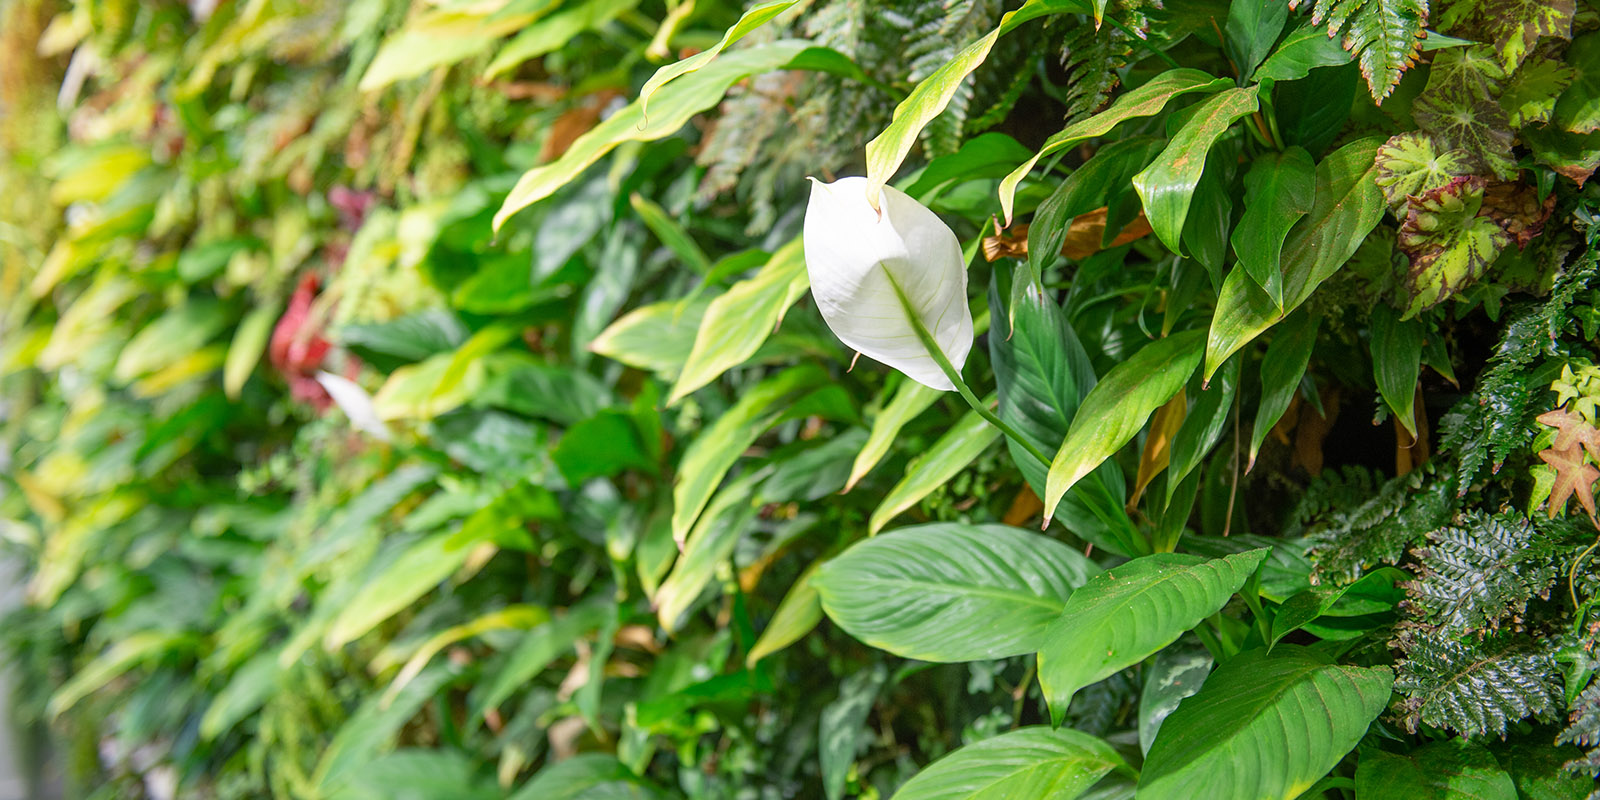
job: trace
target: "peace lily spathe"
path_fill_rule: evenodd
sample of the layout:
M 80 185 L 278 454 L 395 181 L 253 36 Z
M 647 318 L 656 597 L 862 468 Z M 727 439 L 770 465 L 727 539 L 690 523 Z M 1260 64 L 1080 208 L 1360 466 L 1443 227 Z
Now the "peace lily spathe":
M 869 204 L 866 194 L 868 183 L 865 177 L 849 177 L 827 184 L 814 180 L 804 225 L 804 251 L 813 295 L 826 323 L 846 345 L 934 389 L 956 389 L 920 340 L 895 289 L 896 284 L 950 363 L 960 371 L 973 344 L 973 321 L 968 303 L 966 265 L 956 236 L 932 211 L 893 187 L 881 188 L 881 214 Z
M 333 400 L 346 415 L 355 428 L 365 432 L 384 442 L 392 441 L 392 434 L 377 414 L 372 397 L 360 385 L 349 379 L 326 371 L 320 371 L 314 376 Z

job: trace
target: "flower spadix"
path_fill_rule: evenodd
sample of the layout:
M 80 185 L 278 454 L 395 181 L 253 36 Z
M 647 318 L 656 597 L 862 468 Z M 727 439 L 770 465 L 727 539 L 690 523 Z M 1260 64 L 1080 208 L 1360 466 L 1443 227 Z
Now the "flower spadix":
M 956 236 L 932 211 L 893 187 L 882 187 L 879 212 L 867 200 L 867 178 L 849 177 L 827 184 L 814 180 L 804 225 L 804 251 L 813 295 L 826 323 L 846 345 L 930 387 L 943 390 L 956 389 L 918 337 L 911 315 L 930 333 L 943 354 L 959 372 L 973 344 L 973 321 L 968 303 L 966 265 Z

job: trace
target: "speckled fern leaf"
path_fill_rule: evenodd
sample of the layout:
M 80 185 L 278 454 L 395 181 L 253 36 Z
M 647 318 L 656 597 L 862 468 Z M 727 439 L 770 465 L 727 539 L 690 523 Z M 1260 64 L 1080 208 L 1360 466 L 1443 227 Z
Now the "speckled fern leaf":
M 1567 726 L 1558 739 L 1560 744 L 1574 744 L 1587 750 L 1585 757 L 1568 762 L 1564 767 L 1570 771 L 1587 773 L 1592 776 L 1600 776 L 1600 682 L 1594 682 L 1573 701 Z
M 1405 70 L 1415 62 L 1427 22 L 1429 9 L 1427 0 L 1316 0 L 1313 9 L 1313 24 L 1326 24 L 1329 35 L 1339 37 L 1342 47 L 1356 57 L 1374 100 L 1380 103 L 1389 95 Z M 1290 8 L 1297 8 L 1308 0 L 1291 0 Z
M 1499 625 L 1504 618 L 1522 613 L 1533 596 L 1545 597 L 1560 571 L 1548 548 L 1539 546 L 1539 533 L 1528 519 L 1512 511 L 1494 516 L 1476 511 L 1465 513 L 1453 524 L 1428 533 L 1428 545 L 1413 551 L 1421 568 L 1417 579 L 1407 584 L 1407 610 L 1416 623 L 1444 634 L 1459 635 Z
M 1397 564 L 1411 546 L 1427 532 L 1448 523 L 1455 509 L 1451 481 L 1440 479 L 1425 468 L 1378 485 L 1370 473 L 1359 468 L 1348 468 L 1342 473 L 1329 471 L 1308 486 L 1284 533 L 1288 539 L 1305 534 L 1312 543 L 1309 553 L 1319 582 L 1341 585 L 1355 581 L 1373 566 Z
M 1500 637 L 1486 641 L 1452 639 L 1417 629 L 1410 629 L 1397 640 L 1403 656 L 1396 664 L 1395 691 L 1403 697 L 1398 706 L 1405 729 L 1415 733 L 1421 724 L 1469 735 L 1503 734 L 1510 723 L 1531 717 L 1551 719 L 1562 696 L 1554 659 L 1546 647 L 1522 638 Z

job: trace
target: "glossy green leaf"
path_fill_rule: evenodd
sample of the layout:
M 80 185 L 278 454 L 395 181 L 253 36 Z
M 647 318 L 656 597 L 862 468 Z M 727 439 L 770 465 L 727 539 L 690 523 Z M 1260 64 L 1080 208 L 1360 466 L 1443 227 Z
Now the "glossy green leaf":
M 1257 87 L 1229 89 L 1205 100 L 1172 138 L 1166 148 L 1148 167 L 1133 178 L 1133 184 L 1143 203 L 1146 215 L 1155 233 L 1171 251 L 1180 252 L 1180 238 L 1195 189 L 1205 168 L 1207 152 L 1236 120 L 1258 110 Z
M 1144 659 L 1177 640 L 1182 634 L 1222 608 L 1265 558 L 1268 550 L 1263 548 L 1212 560 L 1169 552 L 1145 556 L 1094 575 L 1068 599 L 1061 613 L 1044 634 L 1039 650 L 1038 675 L 1055 726 L 1061 724 L 1074 693 Z
M 849 771 L 854 765 L 859 747 L 870 735 L 865 726 L 867 718 L 888 676 L 887 670 L 880 662 L 869 669 L 859 670 L 849 675 L 842 681 L 837 698 L 822 709 L 819 722 L 818 747 L 824 793 L 828 800 L 842 800 Z
M 1135 436 L 1153 412 L 1181 390 L 1201 360 L 1204 331 L 1187 331 L 1164 338 L 1147 345 L 1108 373 L 1085 398 L 1050 467 L 1044 498 L 1045 514 L 1048 519 L 1065 493 Z
M 1035 156 L 1014 170 L 1001 181 L 999 195 L 1004 222 L 1009 227 L 1013 216 L 1015 194 L 1018 186 L 1040 159 L 1083 142 L 1107 134 L 1123 121 L 1157 114 L 1175 97 L 1194 92 L 1215 92 L 1230 86 L 1233 82 L 1224 78 L 1217 78 L 1197 69 L 1179 68 L 1167 71 L 1121 96 L 1105 111 L 1070 126 L 1049 138 Z
M 1306 372 L 1315 343 L 1321 316 L 1296 311 L 1278 330 L 1268 347 L 1261 366 L 1262 392 L 1253 426 L 1246 472 L 1252 467 L 1266 437 L 1288 408 Z
M 709 276 L 714 269 L 710 260 L 684 227 L 659 205 L 636 192 L 630 198 L 630 204 L 634 210 L 662 243 L 676 255 L 683 264 L 699 274 Z
M 465 403 L 481 390 L 488 378 L 485 357 L 515 336 L 514 330 L 506 326 L 494 326 L 477 332 L 454 352 L 435 355 L 420 363 L 399 368 L 393 371 L 373 399 L 374 409 L 381 420 L 412 419 L 432 419 Z
M 1415 407 L 1414 401 L 1420 367 L 1425 327 L 1419 319 L 1401 320 L 1399 312 L 1381 302 L 1372 307 L 1370 342 L 1375 382 L 1386 405 L 1412 436 L 1416 437 Z
M 680 61 L 660 67 L 640 90 L 639 103 L 647 119 L 648 103 L 654 95 L 670 82 L 680 77 L 700 70 L 717 57 L 728 47 L 764 25 L 795 4 L 795 0 L 777 0 L 752 7 L 746 11 L 734 25 L 727 29 L 715 45 Z
M 1234 407 L 1233 403 L 1238 389 L 1242 361 L 1235 359 L 1195 395 L 1182 424 L 1173 439 L 1169 458 L 1167 496 L 1169 503 L 1180 484 L 1201 462 L 1221 438 Z
M 1355 777 L 1356 791 L 1362 797 L 1391 797 L 1412 800 L 1515 800 L 1520 796 L 1512 778 L 1483 746 L 1462 738 L 1452 738 L 1429 743 L 1405 755 L 1393 754 L 1374 747 L 1362 747 Z
M 491 81 L 527 61 L 557 51 L 583 32 L 600 28 L 638 5 L 639 0 L 584 0 L 522 28 L 512 39 L 499 49 L 481 77 Z
M 987 132 L 968 139 L 957 152 L 935 158 L 917 175 L 915 180 L 904 188 L 906 194 L 925 203 L 929 202 L 928 196 L 951 185 L 970 180 L 1001 177 L 1008 173 L 1014 164 L 1031 156 L 1033 152 L 1005 133 Z
M 945 393 L 909 379 L 901 381 L 892 398 L 873 419 L 868 438 L 854 461 L 845 491 L 849 491 L 869 472 L 877 465 L 888 452 L 902 428 L 935 403 Z
M 1028 258 L 1032 275 L 1039 276 L 1055 260 L 1074 218 L 1107 204 L 1114 192 L 1124 191 L 1136 174 L 1145 168 L 1163 147 L 1164 141 L 1151 137 L 1134 137 L 1106 144 L 1079 168 L 1073 171 L 1037 209 L 1028 229 Z
M 329 800 L 392 800 L 396 798 L 425 797 L 431 800 L 500 800 L 505 796 L 488 776 L 478 774 L 473 761 L 465 753 L 451 749 L 427 749 L 414 746 L 383 755 L 355 769 L 337 791 L 328 796 Z
M 1012 798 L 1045 798 L 1069 800 L 1080 796 L 1113 769 L 1128 769 L 1122 757 L 1104 741 L 1079 731 L 1035 726 L 1020 728 L 961 748 L 923 769 L 896 792 L 892 800 L 1008 800 Z
M 231 399 L 237 399 L 241 390 L 265 351 L 274 325 L 282 311 L 281 305 L 273 303 L 264 303 L 251 311 L 239 324 L 229 347 L 223 371 L 225 393 Z
M 928 123 L 944 111 L 966 78 L 982 64 L 999 37 L 1030 20 L 1055 13 L 1085 13 L 1089 10 L 1086 0 L 1027 0 L 1021 7 L 1004 15 L 997 26 L 985 36 L 969 44 L 917 85 L 894 110 L 891 123 L 866 146 L 868 202 L 876 208 L 880 189 L 890 181 Z
M 1146 676 L 1140 699 L 1138 735 L 1141 752 L 1147 755 L 1165 720 L 1180 705 L 1181 701 L 1199 691 L 1213 667 L 1213 659 L 1208 652 L 1200 648 L 1185 650 L 1179 647 L 1163 649 L 1156 657 Z
M 742 454 L 763 433 L 781 418 L 799 396 L 827 382 L 827 374 L 815 366 L 807 365 L 790 369 L 771 377 L 745 392 L 738 402 L 706 428 L 685 450 L 674 486 L 672 524 L 674 539 L 681 543 L 720 483 Z
M 614 756 L 606 753 L 591 752 L 578 754 L 546 766 L 533 775 L 509 800 L 652 800 L 664 795 L 645 783 Z
M 669 631 L 677 630 L 683 614 L 698 597 L 714 576 L 717 565 L 726 560 L 746 532 L 758 509 L 752 497 L 757 475 L 745 475 L 731 482 L 716 494 L 694 526 L 683 539 L 679 556 L 652 598 L 660 626 Z
M 1317 187 L 1311 211 L 1290 230 L 1281 253 L 1284 283 L 1282 308 L 1242 270 L 1233 270 L 1224 282 L 1206 346 L 1205 375 L 1207 379 L 1235 352 L 1300 306 L 1322 282 L 1340 268 L 1352 255 L 1386 211 L 1383 196 L 1373 181 L 1375 152 L 1381 141 L 1373 137 L 1351 142 L 1328 156 L 1317 168 Z
M 1273 616 L 1269 648 L 1291 633 L 1305 627 L 1324 615 L 1353 616 L 1377 613 L 1391 609 L 1405 597 L 1405 591 L 1399 585 L 1408 578 L 1405 573 L 1395 568 L 1385 567 L 1364 576 L 1359 580 L 1342 586 L 1321 585 L 1312 587 L 1285 600 Z M 1348 595 L 1354 602 L 1341 604 Z M 1342 604 L 1345 608 L 1336 610 Z
M 141 664 L 167 654 L 171 651 L 190 642 L 190 637 L 180 633 L 153 630 L 133 632 L 123 637 L 110 648 L 71 676 L 49 699 L 48 709 L 51 716 L 56 717 L 71 708 L 84 698 Z
M 779 603 L 767 625 L 747 655 L 745 662 L 746 666 L 753 669 L 760 660 L 789 646 L 810 632 L 822 619 L 823 613 L 819 593 L 811 583 L 812 578 L 825 562 L 818 560 L 806 568 L 795 581 Z
M 869 519 L 869 535 L 875 535 L 891 520 L 952 479 L 1001 437 L 1001 433 L 975 412 L 967 412 L 924 452 L 911 461 L 900 481 L 886 494 Z M 991 395 L 980 402 L 992 404 L 995 398 Z
M 654 110 L 647 121 L 641 102 L 635 102 L 607 118 L 581 136 L 555 161 L 532 169 L 521 177 L 495 216 L 493 226 L 497 232 L 511 216 L 524 208 L 549 196 L 619 145 L 627 141 L 653 141 L 672 135 L 694 116 L 719 104 L 728 89 L 751 74 L 769 71 L 783 66 L 808 47 L 808 42 L 785 40 L 730 53 L 660 89 L 654 96 Z
M 557 658 L 574 648 L 578 640 L 594 631 L 616 615 L 608 597 L 594 597 L 559 614 L 552 620 L 525 633 L 492 677 L 487 679 L 472 698 L 473 719 L 480 719 L 485 712 L 498 707 Z
M 1290 147 L 1282 152 L 1259 156 L 1245 177 L 1245 210 L 1230 240 L 1241 267 L 1281 308 L 1283 300 L 1283 283 L 1280 259 L 1283 243 L 1293 225 L 1310 210 L 1316 184 L 1315 163 L 1306 151 L 1298 147 Z
M 1254 73 L 1258 80 L 1292 81 L 1306 77 L 1314 69 L 1326 66 L 1339 66 L 1350 62 L 1351 57 L 1340 45 L 1338 39 L 1328 36 L 1325 30 L 1317 25 L 1305 24 L 1290 32 Z
M 631 468 L 653 473 L 659 469 L 630 412 L 614 409 L 603 409 L 593 416 L 570 427 L 563 434 L 550 455 L 570 487 L 578 487 L 592 478 L 613 476 Z
M 1257 68 L 1272 50 L 1288 18 L 1288 3 L 1277 0 L 1234 0 L 1230 4 L 1224 32 L 1225 50 L 1242 82 L 1250 80 Z
M 1195 187 L 1180 237 L 1181 246 L 1193 259 L 1203 266 L 1213 288 L 1221 284 L 1233 221 L 1232 162 L 1236 161 L 1235 146 L 1214 148 L 1206 157 L 1207 166 Z M 1172 309 L 1173 315 L 1181 313 L 1182 309 Z
M 742 363 L 755 354 L 775 328 L 784 314 L 810 287 L 802 244 L 797 238 L 773 254 L 772 259 L 753 276 L 732 286 L 727 292 L 711 301 L 696 333 L 693 347 L 668 399 L 669 406 L 714 380 L 729 369 Z
M 362 589 L 339 613 L 325 636 L 324 645 L 328 650 L 335 650 L 359 638 L 380 623 L 409 606 L 420 597 L 435 588 L 464 564 L 471 554 L 472 548 L 459 540 L 452 531 L 432 534 L 413 545 L 383 571 L 369 580 Z
M 1139 798 L 1151 800 L 1204 797 L 1296 798 L 1323 776 L 1352 749 L 1387 704 L 1393 679 L 1388 667 L 1339 666 L 1311 650 L 1287 645 L 1276 648 L 1270 656 L 1260 649 L 1243 653 L 1220 665 L 1206 681 L 1200 692 L 1186 699 L 1165 722 L 1148 755 L 1140 779 Z
M 708 297 L 676 301 L 664 301 L 639 307 L 619 318 L 603 331 L 589 346 L 593 352 L 639 369 L 648 370 L 670 378 L 679 374 L 691 354 L 698 330 L 711 301 Z
M 830 619 L 861 641 L 899 656 L 937 662 L 954 662 L 1007 657 L 1036 650 L 1047 627 L 1060 615 L 1073 590 L 1099 570 L 1091 561 L 1055 539 L 1008 526 L 935 523 L 901 529 L 859 542 L 824 565 L 812 582 Z
M 453 626 L 435 634 L 418 646 L 402 667 L 383 694 L 386 701 L 392 702 L 405 687 L 419 675 L 433 657 L 450 645 L 491 631 L 511 629 L 527 629 L 544 624 L 550 619 L 549 612 L 542 607 L 522 604 L 515 604 L 480 616 L 468 622 Z

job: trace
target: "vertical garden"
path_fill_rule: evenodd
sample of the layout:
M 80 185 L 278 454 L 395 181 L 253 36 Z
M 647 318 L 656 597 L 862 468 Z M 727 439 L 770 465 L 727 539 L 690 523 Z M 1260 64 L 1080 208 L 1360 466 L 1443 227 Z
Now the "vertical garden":
M 344 800 L 1219 798 L 1593 798 L 1600 769 L 1600 268 L 1600 7 L 1584 0 L 787 0 L 752 5 L 706 0 L 0 0 L 0 550 L 21 569 L 25 602 L 0 623 L 22 765 L 71 799 Z

